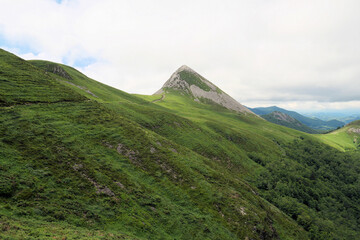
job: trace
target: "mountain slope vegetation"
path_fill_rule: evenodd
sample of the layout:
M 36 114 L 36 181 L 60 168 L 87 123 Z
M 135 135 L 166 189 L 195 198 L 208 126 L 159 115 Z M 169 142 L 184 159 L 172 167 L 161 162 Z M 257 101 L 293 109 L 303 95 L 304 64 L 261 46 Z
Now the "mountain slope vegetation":
M 320 136 L 307 134 L 270 123 L 254 115 L 230 110 L 217 102 L 203 100 L 196 102 L 194 98 L 171 89 L 158 95 L 151 96 L 131 95 L 92 80 L 71 67 L 44 61 L 25 61 L 2 51 L 6 57 L 1 59 L 4 65 L 11 61 L 33 66 L 25 73 L 35 79 L 46 79 L 64 90 L 61 100 L 31 102 L 36 96 L 36 91 L 28 91 L 28 96 L 20 98 L 4 98 L 0 118 L 1 125 L 0 182 L 0 224 L 5 231 L 0 233 L 2 238 L 59 238 L 64 235 L 69 238 L 152 239 L 356 239 L 359 235 L 359 156 L 357 151 L 341 152 L 329 146 Z M 9 87 L 7 95 L 20 96 L 22 89 Z M 0 77 L 10 82 L 15 81 L 18 75 L 12 76 L 10 71 L 4 77 L 1 72 Z
M 131 102 L 127 112 L 137 111 L 135 107 L 147 108 L 151 103 L 120 91 L 114 91 L 110 88 L 87 79 L 82 75 L 77 75 L 66 67 L 59 65 L 71 78 L 58 71 L 53 72 L 48 69 L 33 68 L 42 78 L 46 77 L 67 90 L 70 96 L 66 101 L 46 102 L 33 102 L 29 104 L 16 104 L 10 99 L 1 110 L 1 165 L 0 188 L 2 225 L 5 230 L 0 233 L 2 238 L 40 238 L 59 237 L 65 234 L 69 238 L 81 237 L 85 239 L 105 236 L 109 238 L 130 239 L 201 239 L 278 238 L 284 236 L 299 239 L 306 239 L 306 232 L 290 218 L 256 194 L 252 187 L 241 178 L 233 175 L 223 166 L 147 129 L 113 109 L 111 103 L 121 106 Z M 186 119 L 169 114 L 181 124 L 193 124 Z M 20 99 L 25 103 L 36 96 L 37 91 L 29 91 L 29 97 Z M 13 88 L 11 93 L 16 96 L 18 89 Z M 18 59 L 23 65 L 30 63 Z M 108 97 L 100 98 L 107 91 Z M 39 61 L 33 64 L 41 65 Z

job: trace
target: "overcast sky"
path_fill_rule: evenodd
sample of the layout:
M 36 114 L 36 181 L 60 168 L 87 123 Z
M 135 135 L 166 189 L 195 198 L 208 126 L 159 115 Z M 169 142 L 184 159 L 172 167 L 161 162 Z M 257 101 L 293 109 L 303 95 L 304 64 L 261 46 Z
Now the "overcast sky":
M 360 0 L 354 0 L 225 0 L 183 0 L 179 1 L 165 0 L 31 0 L 0 0 L 0 47 L 10 51 L 26 59 L 42 59 L 64 63 L 75 67 L 89 76 L 99 81 L 130 93 L 151 94 L 158 90 L 176 69 L 185 64 L 192 68 L 240 102 L 250 107 L 275 105 L 293 110 L 310 110 L 356 108 L 360 110 Z

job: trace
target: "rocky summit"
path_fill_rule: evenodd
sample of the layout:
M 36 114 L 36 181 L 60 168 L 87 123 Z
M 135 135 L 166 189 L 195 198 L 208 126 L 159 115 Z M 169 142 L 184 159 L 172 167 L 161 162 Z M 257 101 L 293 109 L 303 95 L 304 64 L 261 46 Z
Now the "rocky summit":
M 250 114 L 254 114 L 253 112 L 238 102 L 202 76 L 192 69 L 185 65 L 183 65 L 176 71 L 171 75 L 170 79 L 166 81 L 162 88 L 153 94 L 163 94 L 167 92 L 172 90 L 179 91 L 186 94 L 190 95 L 194 100 L 199 102 L 203 100 L 209 100 L 214 103 L 218 104 L 230 110 L 242 113 Z

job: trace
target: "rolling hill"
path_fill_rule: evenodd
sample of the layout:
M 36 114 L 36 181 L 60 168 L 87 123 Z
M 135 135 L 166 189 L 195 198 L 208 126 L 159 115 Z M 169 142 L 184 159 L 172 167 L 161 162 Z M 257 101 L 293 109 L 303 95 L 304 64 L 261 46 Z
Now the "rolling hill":
M 321 135 L 311 135 L 270 123 L 254 114 L 190 68 L 184 67 L 174 73 L 158 94 L 149 96 L 131 95 L 100 83 L 65 65 L 44 61 L 25 61 L 0 49 L 0 82 L 6 91 L 1 91 L 0 160 L 0 221 L 2 238 L 25 238 L 46 239 L 50 238 L 107 239 L 355 239 L 359 237 L 359 152 L 355 150 L 339 151 Z

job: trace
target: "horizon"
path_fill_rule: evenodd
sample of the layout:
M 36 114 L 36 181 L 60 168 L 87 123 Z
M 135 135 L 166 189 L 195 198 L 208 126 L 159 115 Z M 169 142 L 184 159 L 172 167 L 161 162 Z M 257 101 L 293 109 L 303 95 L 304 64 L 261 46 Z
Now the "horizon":
M 311 1 L 276 1 L 272 2 L 254 1 L 201 1 L 194 3 L 190 1 L 157 3 L 149 3 L 145 1 L 126 1 L 42 0 L 35 3 L 27 1 L 4 1 L 0 4 L 3 10 L 0 20 L 0 47 L 25 59 L 37 59 L 53 61 L 71 66 L 98 81 L 129 93 L 150 95 L 157 91 L 179 66 L 186 64 L 241 103 L 252 108 L 257 107 L 276 106 L 298 112 L 317 112 L 360 111 L 360 85 L 354 85 L 360 78 L 360 33 L 356 30 L 360 17 L 356 11 L 360 6 L 360 2 L 356 1 L 322 3 Z M 18 18 L 13 18 L 15 11 Z

